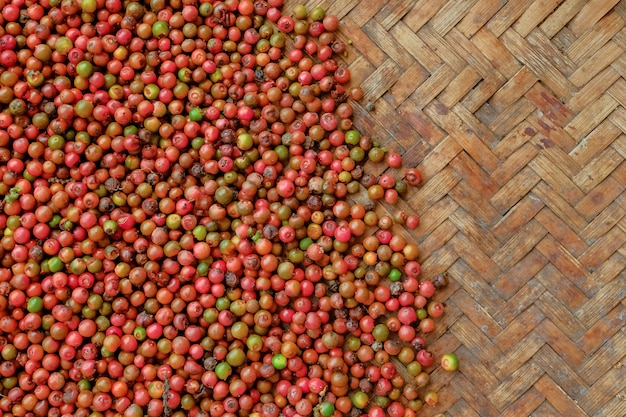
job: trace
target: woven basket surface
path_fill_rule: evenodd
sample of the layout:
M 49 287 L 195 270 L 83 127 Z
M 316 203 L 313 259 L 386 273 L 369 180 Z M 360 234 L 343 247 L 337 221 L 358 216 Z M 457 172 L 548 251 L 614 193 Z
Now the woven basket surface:
M 458 372 L 433 371 L 431 386 L 439 392 L 439 405 L 421 410 L 420 417 L 444 412 L 449 416 L 588 416 L 621 417 L 626 415 L 626 318 L 626 79 L 626 3 L 615 0 L 313 0 L 303 3 L 309 8 L 320 5 L 343 19 L 339 38 L 351 42 L 345 62 L 366 96 L 355 107 L 355 126 L 404 156 L 404 166 L 420 166 L 426 182 L 399 204 L 401 208 L 418 212 L 422 221 L 413 238 L 418 244 L 425 278 L 448 270 L 452 283 L 436 295 L 448 308 L 427 341 L 437 355 L 454 350 L 461 361 Z M 287 12 L 300 2 L 287 1 Z

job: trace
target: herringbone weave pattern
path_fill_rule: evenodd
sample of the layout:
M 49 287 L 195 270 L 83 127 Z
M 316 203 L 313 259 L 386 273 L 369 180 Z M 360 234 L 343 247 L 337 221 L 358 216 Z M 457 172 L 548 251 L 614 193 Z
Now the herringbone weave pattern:
M 450 416 L 592 416 L 615 417 L 626 416 L 626 335 L 624 331 L 626 300 L 626 82 L 626 2 L 615 0 L 310 0 L 307 7 L 321 5 L 343 19 L 341 39 L 353 42 L 345 59 L 354 79 L 365 91 L 365 99 L 356 106 L 355 125 L 405 157 L 405 166 L 419 166 L 425 175 L 424 185 L 400 205 L 417 212 L 423 219 L 416 235 L 425 277 L 448 270 L 452 284 L 437 296 L 447 304 L 447 312 L 430 341 L 436 354 L 455 350 L 462 362 L 458 373 L 434 372 L 432 385 L 440 392 L 440 404 L 419 414 L 428 417 L 444 411 Z M 287 2 L 288 12 L 297 2 Z

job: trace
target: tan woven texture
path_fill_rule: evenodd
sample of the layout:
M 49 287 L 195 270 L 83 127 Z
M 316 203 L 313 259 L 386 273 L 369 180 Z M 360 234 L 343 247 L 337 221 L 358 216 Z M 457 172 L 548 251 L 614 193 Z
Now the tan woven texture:
M 626 2 L 614 0 L 367 0 L 314 0 L 303 3 L 309 7 L 321 5 L 342 19 L 341 39 L 353 42 L 345 61 L 366 96 L 356 107 L 355 126 L 405 156 L 405 166 L 419 166 L 425 175 L 424 185 L 399 204 L 401 208 L 417 211 L 423 221 L 415 234 L 425 277 L 448 270 L 453 282 L 435 297 L 445 302 L 448 310 L 428 340 L 436 355 L 455 350 L 461 361 L 458 373 L 434 371 L 431 386 L 440 392 L 440 405 L 422 410 L 421 417 L 444 412 L 449 416 L 626 416 L 626 336 L 624 332 L 626 300 L 626 192 Z M 287 11 L 298 2 L 287 1 Z

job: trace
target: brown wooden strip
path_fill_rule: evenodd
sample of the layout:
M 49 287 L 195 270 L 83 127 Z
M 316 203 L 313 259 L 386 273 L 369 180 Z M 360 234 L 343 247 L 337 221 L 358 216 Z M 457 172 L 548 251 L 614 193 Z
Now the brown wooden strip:
M 544 183 L 540 183 L 533 189 L 533 193 L 543 201 L 554 213 L 557 216 L 567 225 L 574 230 L 579 230 L 586 226 L 587 222 L 572 208 L 572 206 L 563 199 L 558 192 L 556 192 Z
M 327 9 L 333 4 L 332 0 L 322 0 L 318 2 L 315 2 L 311 0 L 307 0 L 304 2 L 302 2 L 308 10 L 310 10 L 314 7 L 319 6 L 325 8 L 323 9 Z
M 626 404 L 624 392 L 620 392 L 614 397 L 609 399 L 606 403 L 601 405 L 597 411 L 597 415 L 608 416 L 622 416 L 626 415 Z
M 416 195 L 408 200 L 409 202 L 419 214 L 424 211 L 437 201 L 444 197 L 459 181 L 458 175 L 450 168 L 446 167 L 435 177 L 431 179 L 428 179 L 420 189 L 419 196 Z
M 463 56 L 458 53 L 444 36 L 445 35 L 439 33 L 429 25 L 425 26 L 417 33 L 429 47 L 432 50 L 448 65 L 457 73 L 463 70 L 467 65 L 467 63 Z
M 611 175 L 611 179 L 612 178 L 620 184 L 626 184 L 626 162 L 624 162 L 618 166 L 613 172 Z
M 582 238 L 589 242 L 595 241 L 604 235 L 615 226 L 626 216 L 624 209 L 614 202 L 606 208 L 590 222 L 588 226 L 581 230 L 580 235 Z
M 624 47 L 626 44 L 626 34 L 624 30 L 625 29 L 622 29 L 611 39 L 616 42 L 621 46 Z M 619 5 L 615 7 L 615 11 L 622 16 L 626 15 L 625 9 L 621 3 Z
M 388 30 L 393 26 L 408 13 L 411 9 L 413 1 L 409 0 L 399 0 L 392 2 L 385 2 L 384 6 L 380 10 L 377 21 L 378 20 L 381 26 Z
M 594 26 L 601 18 L 619 2 L 619 0 L 589 0 L 572 21 L 569 26 L 572 31 L 577 34 L 581 34 L 589 29 L 589 28 Z
M 482 51 L 461 32 L 455 28 L 454 28 L 448 32 L 445 38 L 453 49 L 460 55 L 463 56 L 467 64 L 473 68 L 484 77 L 488 76 L 493 70 L 493 66 L 488 57 L 484 55 Z
M 455 28 L 463 33 L 467 38 L 474 34 L 490 20 L 493 16 L 505 3 L 500 0 L 478 0 L 455 27 Z
M 544 400 L 538 408 L 531 415 L 531 417 L 562 417 L 559 411 L 554 408 L 549 402 Z
M 533 2 L 533 0 L 519 0 L 521 1 L 508 2 L 495 14 L 485 26 L 488 29 L 497 37 L 500 37 L 530 6 Z
M 513 105 L 501 112 L 489 125 L 490 129 L 492 129 L 497 136 L 504 136 L 518 125 L 531 114 L 536 112 L 535 107 L 529 101 L 524 98 L 522 98 Z
M 438 393 L 440 393 L 439 402 L 434 406 L 432 411 L 442 413 L 446 412 L 449 408 L 461 398 L 458 392 L 447 383 L 441 385 L 438 389 Z M 452 379 L 453 375 L 448 372 L 444 372 L 442 379 L 444 380 L 448 379 Z M 439 381 L 436 378 L 435 381 Z
M 582 290 L 569 280 L 567 276 L 561 273 L 554 265 L 548 264 L 541 271 L 536 274 L 536 278 L 545 285 L 552 295 L 562 302 L 569 310 L 576 311 L 583 306 L 588 301 L 588 297 Z
M 455 352 L 462 357 L 465 351 L 464 351 L 462 343 L 450 332 L 444 331 L 438 338 L 428 345 L 428 349 L 434 353 L 436 357 L 451 352 Z M 440 328 L 449 328 L 463 315 L 463 311 L 459 310 L 454 302 L 446 302 L 446 312 L 439 322 L 436 324 L 441 324 Z M 438 386 L 446 385 L 450 382 L 450 378 L 441 378 L 442 381 L 437 381 Z
M 610 145 L 615 149 L 626 159 L 626 135 L 621 135 Z M 626 112 L 625 111 L 624 116 L 626 116 Z M 614 116 L 616 112 L 611 116 Z
M 559 191 L 560 195 L 568 201 L 573 202 L 579 201 L 584 195 L 584 194 L 569 178 L 560 168 L 560 166 L 555 164 L 543 154 L 540 154 L 530 162 L 529 166 L 548 184 L 554 189 Z
M 615 87 L 616 81 L 623 85 L 623 80 L 619 81 L 618 80 L 620 76 L 611 66 L 602 71 L 581 88 L 575 96 L 568 102 L 568 106 L 572 111 L 576 113 L 584 109 L 588 105 L 599 98 L 609 87 Z M 613 95 L 609 89 L 609 94 L 620 103 L 620 100 Z
M 504 161 L 492 174 L 492 178 L 500 183 L 504 182 L 519 170 L 520 164 L 524 165 L 535 156 L 538 151 L 536 147 L 527 142 L 538 133 L 533 129 L 529 123 L 523 122 L 515 129 L 510 132 L 507 136 L 500 140 L 493 149 L 495 155 Z M 515 159 L 518 161 L 510 162 L 511 159 Z M 516 169 L 511 167 L 519 167 Z
M 494 71 L 494 72 L 477 84 L 465 97 L 462 101 L 463 106 L 470 111 L 475 112 L 488 101 L 493 94 L 506 82 L 506 78 L 498 72 Z
M 536 75 L 526 67 L 523 67 L 499 90 L 495 93 L 489 102 L 495 112 L 499 112 L 515 103 L 518 100 L 529 90 L 535 85 L 538 79 Z
M 427 236 L 448 219 L 459 207 L 457 203 L 451 197 L 445 197 L 437 202 L 431 207 L 428 208 L 426 212 L 420 215 L 420 223 L 418 232 Z
M 608 92 L 615 100 L 619 102 L 621 106 L 626 106 L 626 80 L 620 79 L 614 83 L 608 88 Z
M 542 337 L 534 332 L 532 332 L 518 340 L 516 344 L 509 349 L 493 367 L 495 376 L 503 379 L 505 378 L 524 366 L 545 343 Z
M 581 167 L 569 154 L 546 138 L 545 140 L 540 138 L 539 136 L 535 136 L 529 141 L 542 151 L 540 151 L 539 157 L 544 158 L 544 162 L 554 165 L 555 169 L 562 172 L 565 177 L 564 181 L 568 182 L 570 187 L 577 189 L 577 185 L 570 179 L 581 171 Z
M 471 401 L 477 401 L 475 406 L 477 410 L 495 410 L 494 406 L 483 396 L 496 387 L 499 383 L 498 379 L 492 374 L 491 370 L 478 361 L 465 361 L 461 374 L 461 378 L 456 378 L 451 381 L 451 385 L 455 387 L 470 387 L 473 389 L 467 390 L 463 389 L 459 390 L 463 397 Z M 467 357 L 471 357 L 471 351 L 464 346 L 455 351 L 460 358 Z
M 503 381 L 494 391 L 487 396 L 494 404 L 498 408 L 502 408 L 518 399 L 524 393 L 541 377 L 543 371 L 533 358 L 525 364 L 509 375 Z
M 417 231 L 416 236 L 419 242 L 420 258 L 425 259 L 429 257 L 431 253 L 445 245 L 455 234 L 457 230 L 453 224 L 444 218 L 439 218 L 439 214 L 433 210 L 428 210 L 424 215 L 420 217 L 420 225 Z M 437 202 L 436 207 L 441 208 L 446 213 L 454 212 L 456 205 L 451 198 Z M 451 202 L 450 206 L 445 206 L 445 201 Z
M 358 130 L 362 132 L 367 132 L 368 136 L 377 140 L 383 140 L 389 138 L 389 133 L 384 128 L 381 123 L 359 104 L 355 104 L 353 107 L 354 116 L 354 124 L 358 126 Z M 372 175 L 379 175 L 387 167 L 382 163 L 375 164 L 368 161 L 366 164 L 368 169 L 373 169 Z
M 415 108 L 420 110 L 425 108 L 440 92 L 444 90 L 445 86 L 455 78 L 456 73 L 447 65 L 442 65 L 423 83 L 417 88 L 411 96 L 411 101 L 415 106 Z
M 500 415 L 499 410 L 495 409 L 491 403 L 476 389 L 480 384 L 473 383 L 462 376 L 462 377 L 453 379 L 452 385 L 464 398 L 458 401 L 447 410 L 448 413 L 453 416 L 474 417 L 495 417 Z
M 552 39 L 555 44 L 561 50 L 566 50 L 577 40 L 577 36 L 573 34 L 571 30 L 566 26 L 561 29 L 557 34 L 552 37 Z
M 617 182 L 613 178 L 609 177 L 587 194 L 575 207 L 578 212 L 589 219 L 596 215 L 607 206 L 624 190 L 624 186 Z
M 431 73 L 440 65 L 442 61 L 440 57 L 426 45 L 427 44 L 408 27 L 405 20 L 402 21 L 396 24 L 390 31 L 390 33 L 405 50 L 411 56 Z
M 528 255 L 499 278 L 493 285 L 495 289 L 499 294 L 508 299 L 514 296 L 519 291 L 525 287 L 529 281 L 529 276 L 532 276 L 541 270 L 546 264 L 548 262 L 545 257 L 536 250 L 532 250 Z M 504 322 L 506 319 L 498 318 L 499 322 Z
M 549 15 L 557 6 L 560 2 L 560 0 L 535 0 L 535 2 L 528 7 L 515 23 L 512 27 L 519 34 L 524 37 L 527 35 Z
M 537 245 L 537 249 L 563 274 L 572 282 L 578 285 L 582 284 L 587 276 L 587 272 L 582 264 L 552 237 L 548 235 Z
M 556 352 L 550 346 L 546 344 L 541 349 L 536 356 L 540 364 L 544 370 L 564 391 L 569 396 L 576 399 L 580 397 L 582 393 L 587 391 L 589 383 L 579 376 L 575 370 Z
M 583 168 L 573 179 L 576 184 L 585 192 L 589 192 L 608 176 L 624 161 L 624 157 L 612 148 L 608 148 L 603 153 L 583 167 Z
M 401 76 L 397 78 L 388 92 L 384 95 L 384 99 L 395 108 L 402 104 L 415 90 L 416 85 L 421 83 L 428 78 L 428 74 L 422 66 L 416 64 L 407 69 Z
M 616 367 L 613 365 L 622 358 L 626 349 L 626 334 L 619 332 L 614 336 L 602 345 L 596 355 L 589 359 L 578 371 L 581 376 L 593 384 L 578 402 L 585 409 L 592 412 L 601 405 L 624 389 L 623 384 L 615 382 L 626 380 L 626 366 Z
M 488 301 L 485 297 L 489 294 L 495 296 L 495 292 L 488 287 L 486 283 L 494 280 L 499 274 L 500 270 L 498 266 L 481 250 L 472 245 L 468 238 L 462 235 L 457 234 L 450 240 L 449 244 L 453 249 L 467 264 L 475 273 L 482 278 L 481 291 L 480 298 L 485 306 L 496 303 L 496 300 Z
M 537 327 L 536 331 L 545 341 L 549 345 L 570 365 L 575 367 L 581 364 L 586 358 L 585 353 L 574 343 L 553 323 L 549 320 L 543 320 Z
M 475 69 L 469 66 L 457 75 L 441 93 L 438 98 L 439 101 L 447 107 L 451 108 L 465 96 L 476 84 L 481 78 Z
M 287 14 L 293 15 L 293 10 L 297 4 L 303 4 L 309 11 L 313 8 L 318 6 L 324 8 L 328 14 L 329 13 L 336 15 L 341 19 L 345 17 L 346 14 L 356 7 L 358 7 L 359 0 L 348 0 L 340 2 L 336 2 L 332 0 L 307 0 L 298 3 L 288 2 L 284 2 L 284 9 Z
M 537 221 L 531 221 L 519 228 L 514 236 L 502 245 L 498 251 L 493 255 L 493 259 L 502 269 L 507 269 L 513 266 L 526 256 L 532 249 L 538 241 L 540 241 L 547 232 Z
M 473 357 L 480 358 L 480 361 L 485 364 L 492 364 L 495 358 L 499 357 L 500 352 L 491 339 L 481 332 L 467 317 L 463 316 L 454 325 L 450 330 L 459 340 L 470 353 Z
M 537 382 L 535 386 L 546 398 L 555 409 L 564 416 L 573 417 L 586 417 L 587 415 L 561 388 L 561 387 L 554 382 L 550 377 L 544 375 Z
M 437 404 L 433 406 L 431 411 L 437 413 L 442 413 L 446 411 L 450 406 L 460 398 L 457 392 L 448 385 L 450 384 L 445 384 L 439 381 L 442 379 L 445 381 L 447 379 L 451 379 L 453 376 L 446 372 L 439 378 L 434 379 L 435 383 L 431 384 L 435 390 L 436 388 L 439 395 Z
M 450 196 L 469 212 L 473 213 L 477 221 L 485 225 L 494 225 L 500 218 L 499 214 L 489 201 L 481 196 L 481 193 L 469 187 L 465 183 L 460 183 L 450 192 Z
M 576 71 L 577 67 L 562 51 L 556 44 L 539 29 L 534 29 L 524 38 L 536 49 L 545 52 L 545 57 L 557 68 L 564 74 L 568 76 Z
M 626 76 L 626 56 L 623 55 L 617 59 L 612 63 L 611 67 L 614 68 L 623 78 L 625 74 Z
M 540 24 L 540 28 L 550 39 L 562 30 L 564 26 L 568 24 L 569 22 L 587 2 L 589 0 L 564 0 L 545 20 L 545 21 Z
M 515 320 L 512 321 L 495 337 L 498 344 L 503 351 L 507 351 L 513 348 L 519 341 L 523 339 L 537 327 L 545 317 L 537 307 L 531 305 L 517 316 Z
M 329 5 L 326 13 L 333 14 L 342 19 L 355 7 L 359 4 L 359 0 L 346 0 L 340 2 L 332 1 L 328 1 Z M 318 6 L 320 2 L 314 2 L 315 6 L 314 7 Z M 291 5 L 291 2 L 287 2 L 288 5 Z
M 522 68 L 514 55 L 510 53 L 498 38 L 489 30 L 485 28 L 481 28 L 478 32 L 475 33 L 471 40 L 484 55 L 490 59 L 491 63 L 495 69 L 505 76 L 511 78 Z
M 358 56 L 354 61 L 350 63 L 349 67 L 350 71 L 355 74 L 352 81 L 357 82 L 361 85 L 365 79 L 369 77 L 371 73 L 375 71 L 376 67 L 376 64 L 373 64 L 367 59 L 362 56 Z M 363 101 L 371 101 L 370 97 L 366 97 Z M 385 61 L 381 61 L 381 64 Z
M 453 404 L 447 409 L 446 413 L 452 416 L 475 417 L 487 416 L 487 417 L 499 415 L 497 409 L 495 412 L 496 414 L 479 413 L 475 410 L 478 404 L 471 404 L 467 402 L 464 398 L 458 398 L 460 399 Z M 490 403 L 486 399 L 485 400 L 486 403 Z
M 351 19 L 343 19 L 341 27 L 341 32 L 346 38 L 352 42 L 351 49 L 354 48 L 355 61 L 360 60 L 371 64 L 373 68 L 366 70 L 360 69 L 360 67 L 352 68 L 355 66 L 354 62 L 350 64 L 352 82 L 361 82 L 365 78 L 377 67 L 388 59 L 386 54 L 377 44 L 373 42 L 361 28 L 362 24 L 358 23 Z
M 456 252 L 460 258 L 448 269 L 449 275 L 457 281 L 458 285 L 462 286 L 483 309 L 497 319 L 493 314 L 502 308 L 502 301 L 497 293 L 492 287 L 490 283 L 482 279 L 476 279 L 482 276 L 480 268 L 474 268 L 473 261 L 467 262 L 465 258 L 470 258 L 467 253 L 463 252 L 462 243 L 455 242 L 456 237 L 453 238 L 448 246 L 454 247 Z
M 508 299 L 512 297 L 519 291 L 527 285 L 529 278 L 537 274 L 549 261 L 535 249 L 533 249 L 527 256 L 514 266 L 508 270 L 494 283 L 494 287 L 499 294 L 505 298 Z
M 621 330 L 626 322 L 625 318 L 626 312 L 626 307 L 620 304 L 610 311 L 604 316 L 590 327 L 585 333 L 577 342 L 581 347 L 582 350 L 588 354 L 595 352 L 606 340 L 608 340 Z
M 448 0 L 446 3 L 431 20 L 430 23 L 435 31 L 443 36 L 462 19 L 464 14 L 475 4 L 477 0 Z
M 622 275 L 605 284 L 585 305 L 585 309 L 581 309 L 577 315 L 582 320 L 587 323 L 595 323 L 616 306 L 624 299 L 626 295 L 625 291 L 626 281 L 626 277 Z
M 534 139 L 542 142 L 542 149 L 557 146 L 568 153 L 577 143 L 575 139 L 566 132 L 565 132 L 563 128 L 555 124 L 540 113 L 532 113 L 527 119 L 536 131 L 543 135 L 543 137 Z
M 491 234 L 490 230 L 482 225 L 477 224 L 476 220 L 463 209 L 459 209 L 452 214 L 449 219 L 457 228 L 461 232 L 477 245 L 483 247 L 486 254 L 491 256 L 497 250 L 499 243 L 495 237 Z
M 433 251 L 429 257 L 422 262 L 422 272 L 423 276 L 432 277 L 440 273 L 447 272 L 458 259 L 458 256 L 452 248 L 448 245 L 443 245 L 440 249 Z
M 367 24 L 363 26 L 363 30 L 373 42 L 377 44 L 381 49 L 403 69 L 407 69 L 415 63 L 412 57 L 408 54 L 406 52 L 394 37 L 389 33 L 387 29 L 380 25 L 376 20 L 372 19 Z M 395 80 L 395 77 L 391 79 Z
M 575 72 L 573 72 L 569 78 L 574 85 L 581 87 L 591 80 L 595 76 L 607 67 L 618 57 L 625 51 L 615 42 L 609 42 L 601 48 L 588 60 L 582 65 L 577 68 Z
M 505 46 L 536 74 L 541 77 L 543 82 L 558 96 L 565 99 L 569 99 L 573 95 L 575 88 L 560 71 L 552 64 L 544 51 L 535 50 L 528 42 L 513 30 L 508 30 L 502 35 L 501 39 Z
M 393 149 L 397 152 L 404 154 L 405 150 L 415 145 L 419 138 L 418 134 L 406 120 L 400 120 L 394 119 L 396 112 L 394 108 L 384 100 L 379 100 L 373 112 L 376 116 L 376 119 L 387 134 L 394 139 L 394 145 Z M 372 136 L 382 142 L 383 136 Z M 400 175 L 400 171 L 396 174 Z
M 428 259 L 432 257 L 434 252 L 439 250 L 447 244 L 448 242 L 458 231 L 455 225 L 451 221 L 446 221 L 434 228 L 432 232 L 427 235 L 425 239 L 419 241 L 420 259 Z
M 482 195 L 484 198 L 489 199 L 494 195 L 498 188 L 498 187 L 479 165 L 471 158 L 465 152 L 461 152 L 449 163 L 461 177 L 472 188 Z
M 516 204 L 524 196 L 542 179 L 529 167 L 525 167 L 516 175 L 504 185 L 500 189 L 490 200 L 490 203 L 503 214 Z
M 446 353 L 452 352 L 462 345 L 460 341 L 455 336 L 449 332 L 449 328 L 454 325 L 459 318 L 463 316 L 463 311 L 457 308 L 456 304 L 446 301 L 446 313 L 436 322 L 434 330 L 425 336 L 428 344 L 428 348 L 436 357 L 440 357 Z M 451 376 L 448 372 L 442 372 L 445 376 L 436 382 L 439 387 L 447 384 Z
M 538 413 L 544 413 L 545 400 L 543 395 L 538 390 L 532 387 L 520 397 L 507 406 L 499 415 L 522 416 L 534 416 Z M 547 414 L 539 414 L 542 416 L 547 416 Z
M 468 293 L 461 289 L 455 292 L 454 297 L 454 302 L 467 318 L 483 333 L 491 338 L 496 337 L 502 330 L 498 324 Z
M 350 12 L 345 16 L 355 22 L 360 23 L 361 26 L 373 18 L 379 11 L 384 4 L 385 3 L 377 3 L 370 6 L 372 7 L 355 7 L 350 10 Z M 313 8 L 315 6 L 310 6 L 309 10 Z M 317 6 L 317 4 L 314 5 Z
M 540 83 L 535 83 L 524 96 L 533 103 L 541 112 L 543 117 L 546 118 L 556 125 L 561 126 L 565 125 L 573 117 L 573 112 Z
M 623 27 L 624 21 L 616 12 L 612 12 L 603 17 L 597 25 L 593 26 L 587 26 L 587 30 L 585 34 L 579 37 L 566 52 L 569 57 L 576 63 L 581 65 L 589 59 L 606 43 Z
M 431 19 L 444 4 L 439 0 L 418 0 L 407 14 L 403 21 L 410 27 L 413 32 L 417 31 Z
M 614 141 L 622 132 L 615 124 L 608 121 L 600 123 L 600 124 L 570 152 L 570 156 L 580 165 L 587 164 Z M 617 110 L 613 113 L 614 115 L 619 111 Z M 626 116 L 626 111 L 623 115 Z
M 524 311 L 536 301 L 539 296 L 545 292 L 545 287 L 536 279 L 527 277 L 525 280 L 525 285 L 518 290 L 514 295 L 510 297 L 494 317 L 502 326 L 507 326 L 514 320 Z
M 452 298 L 448 298 L 445 302 L 446 308 L 446 312 L 437 322 L 435 326 L 435 331 L 441 332 L 437 336 L 437 338 L 428 344 L 428 349 L 439 357 L 446 353 L 463 350 L 463 345 L 448 329 L 453 326 L 456 321 L 463 316 L 463 312 L 457 307 Z M 442 381 L 437 381 L 438 384 L 443 385 L 447 385 L 450 380 L 446 378 L 442 378 Z M 430 340 L 431 333 L 427 336 Z M 452 296 L 456 294 L 455 290 Z
M 419 137 L 420 136 L 413 131 L 413 125 L 408 124 L 408 120 L 403 122 L 407 123 L 406 131 L 411 133 L 412 137 L 408 137 L 406 143 L 407 148 L 403 154 L 403 163 L 404 167 L 416 167 L 423 162 L 424 159 L 428 154 L 431 149 L 426 141 Z M 401 172 L 395 172 L 401 177 L 405 173 Z M 412 139 L 413 143 L 411 144 L 409 139 Z
M 395 81 L 396 77 L 400 76 L 403 71 L 392 59 L 387 59 L 373 71 L 361 84 L 361 88 L 363 89 L 364 96 L 369 100 L 375 101 L 383 95 Z
M 460 118 L 440 103 L 435 101 L 425 109 L 426 114 L 450 134 L 454 136 L 456 140 L 475 161 L 488 171 L 492 171 L 498 166 L 498 160 L 484 143 L 476 137 L 475 132 L 469 130 Z
M 571 253 L 579 257 L 587 248 L 587 244 L 564 222 L 549 209 L 544 209 L 537 214 L 535 218 L 551 235 L 553 237 Z
M 407 121 L 420 136 L 422 140 L 426 141 L 431 147 L 434 147 L 441 143 L 448 135 L 442 130 L 429 118 L 424 114 L 422 110 L 417 110 L 411 98 L 403 102 L 397 109 L 398 117 L 400 117 Z
M 423 176 L 427 178 L 440 171 L 457 155 L 462 151 L 462 147 L 450 136 L 448 136 L 440 142 L 423 160 L 421 168 Z
M 540 310 L 570 339 L 577 339 L 583 335 L 587 327 L 568 309 L 553 295 L 549 291 L 545 291 L 538 298 L 535 303 Z

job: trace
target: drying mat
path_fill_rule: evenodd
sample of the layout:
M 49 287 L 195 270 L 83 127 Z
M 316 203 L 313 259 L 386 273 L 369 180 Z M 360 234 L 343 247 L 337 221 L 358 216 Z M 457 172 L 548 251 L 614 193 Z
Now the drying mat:
M 428 341 L 437 354 L 455 350 L 460 359 L 459 372 L 434 371 L 431 385 L 440 392 L 440 405 L 424 409 L 419 416 L 432 416 L 445 410 L 447 416 L 590 416 L 617 417 L 626 416 L 626 336 L 624 332 L 626 301 L 626 162 L 626 3 L 613 0 L 364 0 L 310 0 L 306 7 L 321 5 L 343 19 L 341 39 L 352 42 L 346 59 L 354 81 L 363 87 L 366 96 L 356 108 L 355 125 L 405 157 L 405 166 L 420 166 L 426 183 L 399 206 L 416 210 L 423 220 L 416 233 L 426 278 L 447 270 L 452 278 L 451 285 L 436 296 L 447 303 L 447 312 Z M 287 12 L 299 1 L 286 1 Z

